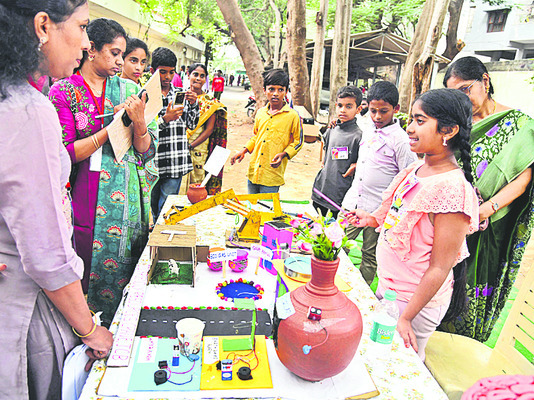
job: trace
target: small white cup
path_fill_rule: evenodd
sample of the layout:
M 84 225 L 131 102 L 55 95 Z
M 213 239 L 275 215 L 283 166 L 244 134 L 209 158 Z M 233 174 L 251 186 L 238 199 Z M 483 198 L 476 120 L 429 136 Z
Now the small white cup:
M 179 320 L 176 324 L 177 336 L 179 343 L 181 355 L 188 357 L 194 354 L 198 354 L 200 351 L 204 327 L 205 327 L 205 323 L 199 319 L 193 318 L 186 318 Z

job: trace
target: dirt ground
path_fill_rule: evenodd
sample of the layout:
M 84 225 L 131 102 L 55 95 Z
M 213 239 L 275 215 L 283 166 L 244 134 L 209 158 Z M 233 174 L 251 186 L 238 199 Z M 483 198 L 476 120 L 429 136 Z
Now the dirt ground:
M 320 142 L 310 144 L 306 142 L 303 148 L 288 164 L 285 174 L 286 184 L 280 188 L 280 195 L 282 200 L 309 200 L 314 180 L 320 167 L 319 155 L 320 151 Z M 253 125 L 253 120 L 246 115 L 245 105 L 252 92 L 246 91 L 241 87 L 226 87 L 220 100 L 228 107 L 228 148 L 232 151 L 231 155 L 242 149 L 252 135 Z M 246 175 L 251 155 L 247 154 L 242 162 L 231 166 L 229 160 L 224 168 L 223 191 L 232 188 L 239 194 L 247 194 L 247 180 Z

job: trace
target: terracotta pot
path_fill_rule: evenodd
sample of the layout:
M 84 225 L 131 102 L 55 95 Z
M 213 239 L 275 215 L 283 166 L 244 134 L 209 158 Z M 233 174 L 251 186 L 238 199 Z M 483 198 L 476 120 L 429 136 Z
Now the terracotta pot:
M 189 200 L 192 204 L 194 204 L 207 198 L 207 191 L 205 187 L 201 187 L 200 184 L 190 184 L 187 193 L 186 193 Z
M 346 295 L 338 290 L 334 283 L 335 274 L 339 265 L 339 259 L 332 261 L 324 261 L 311 257 L 312 278 L 307 284 L 291 292 L 291 300 L 296 312 L 288 318 L 280 321 L 277 334 L 277 353 L 280 360 L 291 372 L 306 380 L 313 381 L 318 381 L 338 374 L 346 368 L 353 358 L 359 344 L 362 333 L 362 320 L 360 312 L 356 305 L 348 299 Z M 308 312 L 310 307 L 322 309 L 320 321 L 315 321 L 308 318 Z

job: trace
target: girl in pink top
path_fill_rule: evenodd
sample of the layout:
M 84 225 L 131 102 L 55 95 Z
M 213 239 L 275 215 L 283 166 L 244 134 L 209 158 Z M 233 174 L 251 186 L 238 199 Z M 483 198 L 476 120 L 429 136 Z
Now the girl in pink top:
M 465 288 L 465 265 L 463 261 L 468 255 L 465 237 L 478 229 L 478 201 L 472 183 L 470 160 L 471 105 L 467 96 L 458 90 L 438 89 L 424 93 L 412 105 L 412 121 L 407 129 L 412 151 L 425 154 L 424 161 L 417 161 L 398 174 L 384 194 L 382 205 L 372 214 L 357 209 L 351 212 L 350 222 L 354 225 L 380 227 L 380 235 L 377 248 L 379 286 L 377 292 L 378 298 L 387 288 L 396 291 L 400 314 L 397 329 L 407 347 L 412 346 L 424 361 L 424 349 L 429 338 L 443 318 L 450 319 L 459 314 L 466 303 Z M 463 171 L 458 165 L 454 155 L 455 150 L 460 152 Z

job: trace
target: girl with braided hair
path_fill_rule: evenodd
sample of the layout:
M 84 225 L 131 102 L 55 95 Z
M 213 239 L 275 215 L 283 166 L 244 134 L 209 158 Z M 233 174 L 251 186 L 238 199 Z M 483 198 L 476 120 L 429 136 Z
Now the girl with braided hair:
M 407 129 L 412 152 L 425 154 L 424 160 L 417 161 L 398 174 L 384 193 L 382 204 L 373 214 L 357 209 L 350 213 L 349 222 L 358 227 L 364 226 L 381 227 L 377 248 L 378 299 L 388 289 L 396 291 L 400 315 L 397 328 L 407 348 L 411 345 L 424 361 L 425 355 L 424 349 L 429 338 L 443 319 L 455 318 L 465 307 L 464 259 L 469 255 L 465 236 L 477 231 L 479 223 L 479 208 L 476 194 L 471 184 L 470 151 L 469 139 L 471 128 L 471 104 L 468 97 L 459 91 L 447 89 L 438 89 L 424 93 L 414 103 L 412 109 L 412 120 Z M 458 165 L 454 153 L 459 151 L 462 167 Z

